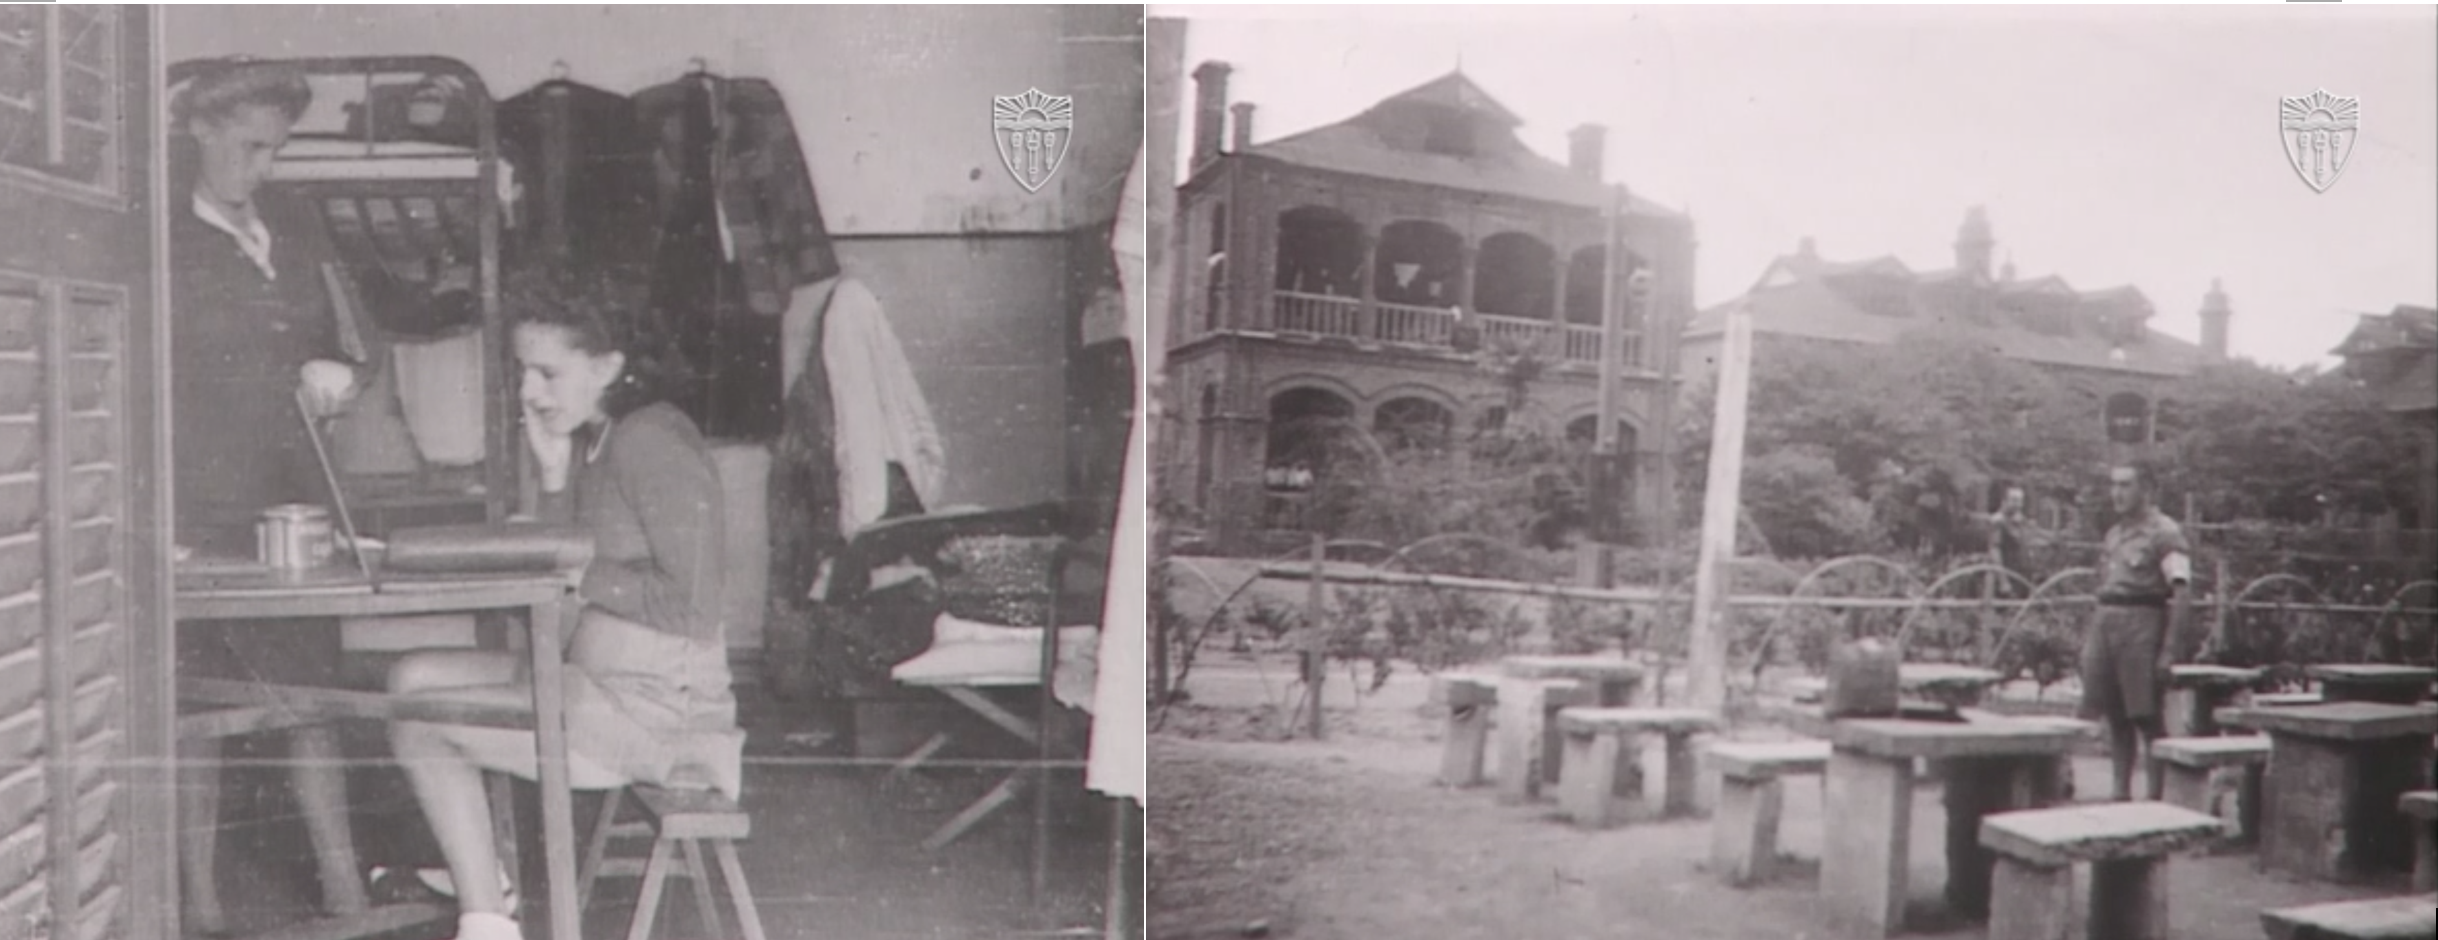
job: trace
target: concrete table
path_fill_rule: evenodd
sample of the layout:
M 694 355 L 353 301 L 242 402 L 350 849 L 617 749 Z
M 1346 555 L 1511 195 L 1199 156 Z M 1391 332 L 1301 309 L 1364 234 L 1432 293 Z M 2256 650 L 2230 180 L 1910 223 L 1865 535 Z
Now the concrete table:
M 1831 750 L 1821 884 L 1833 918 L 1884 937 L 1901 931 L 1907 895 L 1915 761 L 1926 759 L 1942 764 L 1946 779 L 1948 881 L 1945 894 L 1951 908 L 1974 918 L 1987 916 L 1993 857 L 1979 842 L 1981 819 L 1994 813 L 2048 806 L 2062 800 L 2063 765 L 2075 743 L 2095 730 L 2090 724 L 2065 719 L 2026 719 L 1974 714 L 1964 721 L 1942 722 L 1895 719 L 1853 719 L 1830 722 Z
M 2329 702 L 2360 701 L 2407 705 L 2423 701 L 2429 697 L 2432 682 L 2438 679 L 2438 670 L 2421 667 L 2375 664 L 2331 664 L 2307 667 L 2306 674 L 2320 683 L 2325 700 Z
M 1546 761 L 1545 742 L 1551 738 L 1556 712 L 1564 708 L 1595 703 L 1589 693 L 1574 679 L 1542 679 L 1503 676 L 1497 677 L 1495 735 L 1497 750 L 1497 800 L 1503 804 L 1522 804 L 1541 798 L 1544 783 L 1554 783 L 1557 777 Z
M 2265 867 L 2305 877 L 2334 881 L 2354 881 L 2378 872 L 2407 870 L 2412 852 L 2410 830 L 2398 806 L 2404 792 L 2429 787 L 2432 734 L 2438 733 L 2438 705 L 2405 706 L 2366 702 L 2341 702 L 2320 705 L 2246 710 L 2241 720 L 2271 735 L 2272 747 L 2265 784 L 2266 810 L 2261 832 L 2261 862 Z
M 1532 680 L 1570 680 L 1577 683 L 1583 697 L 1573 704 L 1610 708 L 1628 707 L 1645 671 L 1640 664 L 1615 656 L 1587 655 L 1576 656 L 1522 655 L 1504 657 L 1499 663 L 1503 676 Z M 1539 740 L 1539 776 L 1533 788 L 1536 793 L 1540 784 L 1555 784 L 1561 779 L 1564 758 L 1562 738 L 1544 733 Z M 1616 780 L 1620 789 L 1628 787 L 1636 772 L 1620 764 Z M 1558 705 L 1545 705 L 1540 721 L 1543 730 L 1553 724 Z
M 2001 857 L 1996 874 L 1997 890 L 1987 940 L 2066 940 L 2085 936 L 2110 940 L 2168 940 L 2170 899 L 2168 869 L 2176 853 L 2220 836 L 2222 824 L 2218 818 L 2162 803 L 2114 803 L 1995 814 L 1982 823 L 1981 842 Z M 2086 923 L 2075 923 L 2073 866 L 2078 862 L 2092 865 Z
M 2165 696 L 2164 719 L 2167 737 L 2205 737 L 2220 734 L 2221 730 L 2214 717 L 2216 710 L 2234 704 L 2239 696 L 2259 681 L 2263 670 L 2210 665 L 2187 664 L 2173 666 Z

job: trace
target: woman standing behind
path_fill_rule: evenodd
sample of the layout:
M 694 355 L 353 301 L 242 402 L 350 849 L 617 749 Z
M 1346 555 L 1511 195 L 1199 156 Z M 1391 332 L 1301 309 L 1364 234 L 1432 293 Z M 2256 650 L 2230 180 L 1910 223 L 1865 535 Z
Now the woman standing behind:
M 578 524 L 595 539 L 595 555 L 579 589 L 585 607 L 567 649 L 566 713 L 571 781 L 575 789 L 609 789 L 633 783 L 715 788 L 734 797 L 740 788 L 743 735 L 737 729 L 721 606 L 722 493 L 706 446 L 694 422 L 658 396 L 650 359 L 622 312 L 606 296 L 537 283 L 517 286 L 510 299 L 527 439 L 541 472 L 545 519 Z M 530 731 L 405 722 L 392 726 L 392 745 L 438 838 L 460 901 L 460 940 L 522 940 L 505 898 L 482 781 L 485 769 L 536 778 L 534 739 Z M 411 655 L 392 670 L 392 692 L 508 706 L 530 703 L 529 677 L 514 654 L 485 651 L 431 651 Z

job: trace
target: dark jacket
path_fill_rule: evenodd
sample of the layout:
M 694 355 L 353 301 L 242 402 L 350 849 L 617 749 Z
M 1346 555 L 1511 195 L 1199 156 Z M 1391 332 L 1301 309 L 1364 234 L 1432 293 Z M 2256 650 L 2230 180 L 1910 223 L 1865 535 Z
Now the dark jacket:
M 702 221 L 689 193 L 706 185 L 724 214 L 749 309 L 774 318 L 785 312 L 795 287 L 836 276 L 839 270 L 799 142 L 782 96 L 766 81 L 696 75 L 640 92 L 634 97 L 638 121 L 657 146 L 654 162 L 658 216 L 662 228 Z
M 318 218 L 305 206 L 266 189 L 255 196 L 256 211 L 271 234 L 273 278 L 266 278 L 230 236 L 193 214 L 190 195 L 180 194 L 171 211 L 174 477 L 180 543 L 220 554 L 253 555 L 253 520 L 268 506 L 294 502 L 328 503 L 326 490 L 294 397 L 302 364 L 315 358 L 346 361 L 322 270 L 337 259 Z

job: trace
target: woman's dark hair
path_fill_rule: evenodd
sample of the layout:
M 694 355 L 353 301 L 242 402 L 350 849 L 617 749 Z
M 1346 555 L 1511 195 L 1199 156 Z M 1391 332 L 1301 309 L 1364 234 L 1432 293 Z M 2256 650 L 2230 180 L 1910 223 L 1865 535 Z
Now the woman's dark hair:
M 224 120 L 245 106 L 264 106 L 278 108 L 291 123 L 301 118 L 311 104 L 313 92 L 303 73 L 290 66 L 274 63 L 238 63 L 204 73 L 192 80 L 178 97 L 174 111 L 181 129 L 190 121 L 199 118 L 215 122 Z
M 605 276 L 563 274 L 531 269 L 509 277 L 503 285 L 502 302 L 512 328 L 530 325 L 560 328 L 572 348 L 592 356 L 621 353 L 625 361 L 621 374 L 605 391 L 601 407 L 610 418 L 619 418 L 639 408 L 663 400 L 684 374 L 664 339 L 653 329 L 639 288 Z

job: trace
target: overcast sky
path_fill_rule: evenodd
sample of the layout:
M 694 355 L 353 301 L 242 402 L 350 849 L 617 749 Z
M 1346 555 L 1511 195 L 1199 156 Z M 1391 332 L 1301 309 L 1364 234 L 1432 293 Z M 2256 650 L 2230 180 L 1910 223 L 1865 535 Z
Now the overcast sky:
M 1186 71 L 1212 58 L 1232 63 L 1231 100 L 1256 103 L 1256 143 L 1335 122 L 1457 67 L 1527 122 L 1519 133 L 1534 150 L 1562 162 L 1569 128 L 1588 122 L 1608 125 L 1607 178 L 1693 215 L 1698 240 L 1696 302 L 1705 307 L 1741 293 L 1807 234 L 1832 261 L 1893 254 L 1917 271 L 1951 266 L 1956 230 L 1968 205 L 1986 205 L 2002 261 L 2011 258 L 2021 278 L 2056 273 L 2080 290 L 2134 284 L 2158 307 L 2154 328 L 2194 340 L 2202 294 L 2221 276 L 2236 312 L 2231 340 L 2236 355 L 2287 366 L 2320 362 L 2361 313 L 2438 302 L 2438 8 L 2328 4 L 2309 7 L 1648 7 L 1601 10 L 1422 8 L 1211 8 L 1153 5 L 1152 15 L 1188 18 Z M 2279 99 L 2319 91 L 2360 99 L 2361 138 L 2337 182 L 2322 194 L 2302 183 L 2280 143 Z M 1179 132 L 1191 134 L 1189 79 Z

